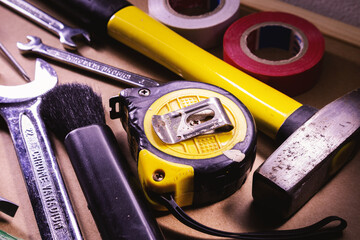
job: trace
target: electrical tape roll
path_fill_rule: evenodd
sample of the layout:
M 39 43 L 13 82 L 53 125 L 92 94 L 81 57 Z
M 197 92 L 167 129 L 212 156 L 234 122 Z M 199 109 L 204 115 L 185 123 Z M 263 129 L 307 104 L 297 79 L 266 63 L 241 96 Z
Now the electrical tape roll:
M 298 95 L 308 90 L 315 85 L 320 74 L 321 66 L 321 60 L 323 56 L 325 47 L 324 38 L 318 29 L 311 23 L 306 20 L 291 14 L 280 12 L 259 12 L 241 18 L 235 22 L 226 30 L 223 41 L 223 57 L 226 62 L 249 74 L 284 93 L 290 96 Z
M 228 26 L 240 17 L 240 0 L 149 0 L 148 5 L 149 15 L 161 22 L 200 47 L 207 49 L 220 45 L 224 34 Z

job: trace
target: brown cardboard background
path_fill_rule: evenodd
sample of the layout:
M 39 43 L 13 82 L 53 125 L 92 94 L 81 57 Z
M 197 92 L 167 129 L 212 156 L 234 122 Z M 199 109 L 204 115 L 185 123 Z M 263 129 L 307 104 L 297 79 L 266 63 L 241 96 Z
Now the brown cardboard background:
M 297 213 L 282 225 L 278 226 L 270 219 L 264 218 L 252 204 L 251 189 L 252 173 L 241 189 L 224 201 L 198 209 L 186 209 L 187 213 L 200 222 L 215 228 L 236 232 L 256 231 L 276 227 L 283 229 L 296 228 L 311 224 L 329 215 L 337 215 L 344 218 L 349 222 L 342 239 L 357 239 L 360 233 L 360 189 L 358 185 L 360 178 L 360 153 L 355 158 L 350 162 Z M 330 37 L 326 37 L 326 51 L 323 63 L 323 73 L 316 86 L 306 93 L 296 97 L 299 102 L 320 108 L 329 102 L 356 88 L 360 87 L 360 49 Z M 11 139 L 4 121 L 0 119 L 0 196 L 17 203 L 20 207 L 14 219 L 0 212 L 0 229 L 20 238 L 27 239 L 39 239 L 38 231 Z M 91 47 L 83 43 L 77 52 L 84 56 L 140 74 L 148 76 L 163 82 L 173 79 L 180 79 L 176 75 L 138 53 L 117 42 L 107 39 L 95 42 Z M 26 35 L 34 35 L 40 37 L 48 45 L 60 48 L 62 47 L 57 38 L 34 24 L 0 5 L 0 41 L 11 53 L 23 67 L 32 79 L 34 75 L 35 58 L 31 56 L 22 56 L 15 45 L 17 41 L 26 42 Z M 118 120 L 110 120 L 108 112 L 108 99 L 118 94 L 121 89 L 125 87 L 97 76 L 87 74 L 53 62 L 48 61 L 58 74 L 59 83 L 74 82 L 79 82 L 88 84 L 101 94 L 105 105 L 107 122 L 115 133 L 119 142 L 129 159 L 126 136 Z M 55 153 L 71 198 L 84 238 L 92 240 L 100 239 L 99 235 L 73 171 L 65 150 L 61 143 L 51 135 Z M 218 239 L 207 235 L 199 233 L 181 224 L 172 215 L 158 216 L 158 221 L 164 232 L 166 239 Z M 25 84 L 1 54 L 0 59 L 0 84 L 7 85 Z M 259 133 L 257 157 L 253 169 L 257 168 L 274 150 L 275 146 L 271 140 Z M 63 18 L 37 1 L 29 1 L 73 26 Z M 146 1 L 132 0 L 134 4 L 146 11 Z M 215 49 L 211 51 L 221 57 L 221 49 Z

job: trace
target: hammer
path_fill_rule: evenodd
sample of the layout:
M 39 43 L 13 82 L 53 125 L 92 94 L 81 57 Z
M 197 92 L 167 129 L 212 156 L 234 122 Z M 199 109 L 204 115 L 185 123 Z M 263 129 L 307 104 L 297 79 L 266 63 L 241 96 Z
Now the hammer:
M 254 173 L 253 180 L 253 197 L 257 203 L 279 216 L 283 218 L 288 218 L 293 214 L 302 206 L 352 157 L 359 148 L 360 126 L 360 89 L 357 89 L 330 103 L 321 109 L 300 127 L 287 139 L 281 145 Z
M 41 236 L 43 240 L 50 239 L 64 240 L 77 239 L 83 239 L 78 225 L 58 166 L 48 138 L 44 124 L 40 118 L 39 109 L 41 102 L 41 96 L 53 88 L 57 83 L 57 75 L 50 65 L 41 59 L 37 59 L 36 63 L 35 76 L 34 81 L 22 85 L 12 86 L 4 86 L 0 85 L 0 115 L 6 120 L 13 142 L 26 185 L 27 189 Z
M 108 33 L 112 37 L 158 62 L 187 80 L 199 81 L 219 86 L 230 92 L 243 102 L 254 116 L 258 129 L 277 141 L 282 142 L 298 129 L 313 135 L 313 130 L 306 123 L 311 117 L 313 122 L 319 121 L 315 114 L 317 109 L 302 104 L 235 68 L 195 45 L 155 20 L 128 2 L 123 0 L 114 1 L 110 0 L 94 0 L 90 2 L 86 0 L 70 1 L 59 1 L 51 0 L 52 3 L 88 26 L 96 27 Z M 360 110 L 358 106 L 358 90 L 350 96 L 351 101 L 347 101 L 348 97 L 342 100 L 336 101 L 341 105 L 340 109 L 352 108 L 341 118 L 343 112 L 338 113 L 341 124 L 357 117 Z M 349 139 L 358 133 L 359 126 L 355 122 L 354 130 L 339 140 L 338 147 L 325 149 L 317 145 L 315 147 L 320 153 L 318 161 L 322 163 L 329 161 Z M 313 150 L 314 145 L 303 137 L 304 147 L 297 150 L 306 153 Z M 317 171 L 322 168 L 317 165 L 312 165 L 312 171 L 304 175 L 305 179 L 315 177 Z M 301 187 L 295 193 L 306 200 L 316 192 L 318 188 L 311 188 L 311 194 L 301 193 Z M 350 142 L 343 154 L 351 156 L 356 149 Z M 337 138 L 336 131 L 329 134 L 324 143 L 330 143 Z M 254 191 L 266 192 L 259 185 L 254 183 Z M 266 182 L 265 186 L 270 189 L 274 186 L 270 182 Z M 319 127 L 315 133 L 322 134 L 323 130 Z M 328 122 L 330 118 L 320 118 L 322 122 Z M 297 149 L 297 145 L 292 145 L 291 136 L 288 143 Z M 260 201 L 258 194 L 254 194 L 255 200 Z M 319 113 L 321 115 L 332 106 Z M 280 146 L 278 151 L 282 151 L 284 147 Z M 272 189 L 265 193 L 272 194 Z M 294 155 L 291 151 L 288 158 Z

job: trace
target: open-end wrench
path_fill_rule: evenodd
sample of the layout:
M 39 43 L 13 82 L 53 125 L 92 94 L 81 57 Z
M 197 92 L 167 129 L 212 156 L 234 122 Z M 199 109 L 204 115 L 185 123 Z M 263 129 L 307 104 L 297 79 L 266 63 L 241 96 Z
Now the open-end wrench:
M 4 86 L 0 85 L 0 115 L 6 120 L 23 174 L 30 199 L 42 239 L 45 240 L 58 239 L 56 240 L 75 239 L 83 239 L 75 217 L 58 165 L 49 140 L 47 136 L 46 129 L 39 115 L 39 106 L 41 103 L 41 96 L 53 88 L 57 83 L 57 75 L 50 65 L 43 60 L 37 58 L 36 63 L 35 78 L 32 82 L 21 85 L 11 86 Z
M 90 34 L 82 29 L 76 28 L 72 28 L 68 26 L 56 19 L 39 9 L 27 2 L 23 0 L 0 0 L 0 2 L 4 4 L 14 10 L 33 21 L 56 35 L 59 35 L 60 41 L 66 49 L 75 50 L 77 46 L 72 39 L 77 36 L 83 36 L 90 43 Z
M 159 83 L 152 79 L 140 75 L 107 65 L 103 63 L 68 52 L 57 49 L 43 44 L 40 38 L 35 36 L 27 36 L 28 41 L 30 42 L 24 43 L 17 42 L 17 46 L 23 54 L 28 53 L 35 53 L 40 55 L 51 59 L 63 63 L 85 70 L 116 80 L 121 83 L 136 87 L 145 87 L 143 86 L 152 87 L 159 86 Z

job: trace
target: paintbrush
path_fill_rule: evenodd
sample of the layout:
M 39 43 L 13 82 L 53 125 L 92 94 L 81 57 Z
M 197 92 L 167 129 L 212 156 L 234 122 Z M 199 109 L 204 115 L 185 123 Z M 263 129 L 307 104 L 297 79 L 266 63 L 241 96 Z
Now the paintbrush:
M 130 239 L 143 240 L 147 239 L 158 240 L 164 238 L 140 187 L 131 171 L 130 167 L 120 151 L 115 137 L 110 127 L 106 125 L 104 111 L 101 99 L 89 86 L 74 83 L 70 84 L 59 85 L 45 95 L 40 110 L 43 119 L 49 129 L 53 131 L 58 138 L 63 140 L 83 192 L 100 233 L 103 239 Z

